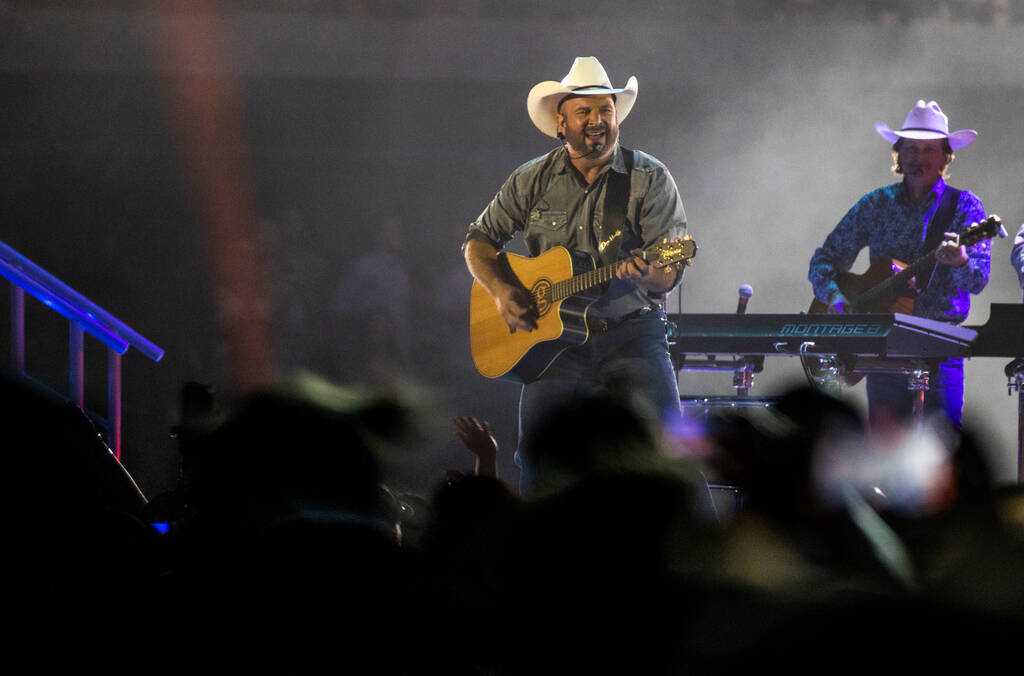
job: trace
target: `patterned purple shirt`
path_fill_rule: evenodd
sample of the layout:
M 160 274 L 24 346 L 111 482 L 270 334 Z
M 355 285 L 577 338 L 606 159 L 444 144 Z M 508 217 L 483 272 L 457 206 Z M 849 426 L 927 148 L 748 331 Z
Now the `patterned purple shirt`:
M 1016 235 L 1011 253 L 1011 262 L 1019 279 L 1020 284 L 1022 289 L 1024 289 L 1024 225 L 1021 226 Z
M 816 298 L 828 304 L 839 290 L 834 280 L 838 274 L 849 271 L 860 251 L 867 245 L 871 264 L 881 258 L 894 258 L 909 264 L 926 254 L 924 243 L 927 227 L 946 188 L 945 182 L 941 178 L 920 203 L 911 203 L 900 182 L 877 189 L 862 197 L 847 213 L 813 255 L 810 264 L 809 277 Z M 968 248 L 969 262 L 961 268 L 938 265 L 929 285 L 916 297 L 914 315 L 954 323 L 964 322 L 970 308 L 969 294 L 981 292 L 988 282 L 990 266 L 990 241 L 986 239 Z M 960 194 L 952 222 L 947 231 L 958 233 L 986 217 L 980 198 L 964 189 Z

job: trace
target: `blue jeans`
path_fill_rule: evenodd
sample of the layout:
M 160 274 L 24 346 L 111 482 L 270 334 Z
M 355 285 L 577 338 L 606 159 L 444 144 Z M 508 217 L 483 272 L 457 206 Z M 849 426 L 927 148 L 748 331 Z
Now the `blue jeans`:
M 925 394 L 924 405 L 925 413 L 942 412 L 956 429 L 961 429 L 962 410 L 964 399 L 964 368 L 962 359 L 955 358 L 946 360 L 927 360 L 929 375 L 929 389 Z M 908 376 L 893 374 L 872 374 L 867 377 L 867 391 L 869 406 L 869 416 L 872 422 L 876 422 L 883 413 L 898 421 L 908 421 L 911 415 L 914 397 L 918 394 L 907 389 Z
M 520 399 L 519 416 L 519 440 L 522 445 L 525 430 L 531 430 L 552 407 L 574 396 L 612 391 L 619 392 L 627 391 L 656 409 L 663 421 L 679 414 L 680 401 L 675 371 L 671 362 L 666 334 L 666 318 L 661 310 L 627 320 L 605 332 L 592 332 L 584 345 L 564 350 L 539 380 L 523 386 Z M 517 451 L 515 459 L 521 470 L 520 491 L 527 496 L 531 483 L 531 469 Z

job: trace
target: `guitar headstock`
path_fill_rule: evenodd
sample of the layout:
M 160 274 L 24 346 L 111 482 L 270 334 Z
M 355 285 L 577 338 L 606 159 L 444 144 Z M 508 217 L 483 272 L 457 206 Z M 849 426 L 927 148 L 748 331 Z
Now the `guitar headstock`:
M 694 240 L 689 235 L 670 241 L 666 238 L 663 242 L 657 245 L 647 254 L 650 264 L 657 268 L 661 268 L 680 263 L 691 265 L 698 248 Z
M 983 221 L 974 223 L 967 229 L 959 235 L 959 244 L 965 246 L 970 246 L 985 239 L 990 239 L 1005 232 L 1000 217 L 994 214 L 988 217 Z

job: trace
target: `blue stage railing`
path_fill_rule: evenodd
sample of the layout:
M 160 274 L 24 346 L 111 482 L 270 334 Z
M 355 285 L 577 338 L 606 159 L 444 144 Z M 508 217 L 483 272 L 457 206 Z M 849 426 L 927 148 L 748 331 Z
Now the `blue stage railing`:
M 164 356 L 164 351 L 109 313 L 4 243 L 0 240 L 0 274 L 11 281 L 11 368 L 18 375 L 26 375 L 25 362 L 24 291 L 28 292 L 45 305 L 69 320 L 69 386 L 68 399 L 84 410 L 84 333 L 88 332 L 108 347 L 107 390 L 107 412 L 108 444 L 119 461 L 121 452 L 121 409 L 122 385 L 121 356 L 133 347 L 154 361 L 158 361 Z

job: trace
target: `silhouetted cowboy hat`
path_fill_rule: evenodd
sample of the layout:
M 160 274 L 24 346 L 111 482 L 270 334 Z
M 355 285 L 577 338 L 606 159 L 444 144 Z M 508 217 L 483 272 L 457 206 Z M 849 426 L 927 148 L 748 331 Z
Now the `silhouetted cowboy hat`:
M 921 140 L 947 138 L 951 149 L 955 151 L 971 144 L 977 138 L 977 132 L 969 129 L 961 130 L 950 133 L 948 129 L 948 119 L 934 100 L 927 103 L 920 99 L 914 108 L 910 110 L 901 129 L 897 131 L 892 130 L 882 122 L 876 122 L 874 126 L 877 132 L 890 143 L 895 143 L 899 138 L 920 139 Z
M 533 123 L 544 133 L 552 137 L 557 137 L 557 122 L 556 118 L 558 105 L 567 95 L 595 95 L 612 94 L 616 96 L 617 119 L 620 124 L 627 116 L 636 100 L 638 84 L 635 76 L 631 76 L 624 88 L 613 88 L 607 74 L 596 57 L 577 57 L 570 71 L 560 82 L 552 81 L 544 81 L 534 86 L 529 93 L 527 101 L 528 112 Z

